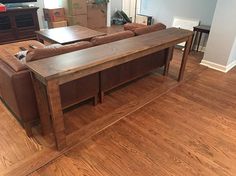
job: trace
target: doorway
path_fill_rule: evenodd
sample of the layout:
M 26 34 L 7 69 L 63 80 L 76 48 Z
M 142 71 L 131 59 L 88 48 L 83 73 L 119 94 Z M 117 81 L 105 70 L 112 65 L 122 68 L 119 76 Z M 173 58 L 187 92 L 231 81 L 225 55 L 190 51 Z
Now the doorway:
M 122 9 L 132 21 L 133 22 L 135 22 L 136 14 L 139 14 L 140 12 L 141 0 L 122 0 Z

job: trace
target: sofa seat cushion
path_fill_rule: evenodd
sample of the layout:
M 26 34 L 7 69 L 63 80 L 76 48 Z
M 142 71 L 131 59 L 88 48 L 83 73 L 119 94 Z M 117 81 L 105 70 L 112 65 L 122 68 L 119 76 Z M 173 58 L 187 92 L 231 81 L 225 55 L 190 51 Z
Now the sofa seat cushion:
M 46 58 L 51 57 L 62 54 L 79 50 L 87 48 L 93 46 L 91 42 L 85 41 L 81 41 L 83 42 L 79 42 L 72 44 L 66 45 L 60 46 L 62 47 L 50 48 L 44 48 L 36 49 L 29 51 L 26 57 L 26 62 L 42 59 Z
M 137 28 L 146 27 L 146 25 L 137 23 L 128 23 L 124 24 L 124 30 L 129 30 L 135 32 L 133 31 Z
M 132 37 L 135 35 L 132 31 L 123 31 L 119 32 L 116 33 L 112 34 L 111 34 L 104 36 L 100 36 L 92 38 L 91 42 L 92 42 L 94 46 L 108 43 L 124 39 Z
M 10 53 L 5 49 L 1 46 L 0 49 L 0 59 L 9 66 L 15 71 L 17 72 L 20 71 L 27 69 L 26 66 L 13 55 Z
M 137 35 L 141 35 L 146 34 L 152 32 L 158 31 L 161 30 L 166 29 L 166 26 L 165 25 L 161 23 L 157 23 L 157 24 L 152 25 L 139 28 L 136 28 L 134 31 L 135 34 Z

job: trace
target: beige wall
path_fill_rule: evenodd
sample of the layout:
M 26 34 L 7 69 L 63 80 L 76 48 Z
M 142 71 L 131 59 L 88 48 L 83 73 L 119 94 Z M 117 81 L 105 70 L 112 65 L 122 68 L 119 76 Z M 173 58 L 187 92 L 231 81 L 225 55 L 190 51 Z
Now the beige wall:
M 186 19 L 193 19 L 200 20 L 202 24 L 209 25 L 211 25 L 216 5 L 217 1 L 218 0 L 141 0 L 141 13 L 145 15 L 149 15 L 153 17 L 155 21 L 155 22 L 159 22 L 163 23 L 169 27 L 172 26 L 173 21 L 174 17 L 176 17 Z
M 235 37 L 233 46 L 231 50 L 230 56 L 227 64 L 229 64 L 227 65 L 231 64 L 236 61 L 236 37 Z
M 36 6 L 40 7 L 39 8 L 38 13 L 39 22 L 40 26 L 41 29 L 46 27 L 47 26 L 45 21 L 44 18 L 43 12 L 44 4 L 43 0 L 38 0 L 38 2 L 36 2 Z

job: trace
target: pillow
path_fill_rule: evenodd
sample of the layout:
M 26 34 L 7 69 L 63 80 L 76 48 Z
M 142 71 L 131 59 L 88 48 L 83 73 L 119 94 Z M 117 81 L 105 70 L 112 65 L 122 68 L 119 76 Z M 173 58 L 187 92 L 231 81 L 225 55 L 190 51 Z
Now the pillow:
M 24 63 L 26 62 L 26 57 L 28 53 L 29 52 L 33 50 L 31 47 L 29 50 L 23 50 L 16 53 L 15 56 L 18 60 Z M 64 46 L 60 44 L 52 44 L 50 45 L 44 46 L 44 48 L 58 48 Z M 33 47 L 36 47 L 33 49 L 37 49 L 37 46 L 33 45 Z
M 28 50 L 23 50 L 25 51 L 20 51 L 17 53 L 15 55 L 16 58 L 23 63 L 27 62 L 26 61 L 25 59 L 28 52 Z
M 66 45 L 60 46 L 62 47 L 44 48 L 36 49 L 29 51 L 26 57 L 26 62 L 42 59 L 46 58 L 51 57 L 62 54 L 79 50 L 87 48 L 93 46 L 91 42 L 85 41 L 81 41 L 83 42 L 79 42 L 72 44 Z
M 91 42 L 92 42 L 94 46 L 104 44 L 108 43 L 124 39 L 129 38 L 134 36 L 134 33 L 131 31 L 121 31 L 123 32 L 118 32 L 116 33 L 103 36 L 100 36 L 92 38 Z
M 12 55 L 4 49 L 2 48 L 0 48 L 0 59 L 9 66 L 15 71 L 17 72 L 20 71 L 27 69 L 27 67 L 20 61 L 14 56 Z
M 143 27 L 146 27 L 146 25 L 137 23 L 127 23 L 125 24 L 124 25 L 124 30 L 129 30 L 135 32 L 133 31 L 137 28 Z
M 165 25 L 161 23 L 158 23 L 156 24 L 144 27 L 138 28 L 135 29 L 134 32 L 136 35 L 140 35 L 145 34 L 152 32 L 158 31 L 161 30 L 166 29 L 166 26 Z

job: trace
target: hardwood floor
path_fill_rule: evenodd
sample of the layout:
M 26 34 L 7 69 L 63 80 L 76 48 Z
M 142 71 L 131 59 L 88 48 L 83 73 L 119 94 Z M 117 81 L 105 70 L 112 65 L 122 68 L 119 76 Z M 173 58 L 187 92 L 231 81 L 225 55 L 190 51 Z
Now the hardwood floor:
M 226 74 L 209 69 L 198 64 L 202 56 L 194 54 L 190 56 L 184 80 L 181 84 L 177 82 L 176 72 L 180 62 L 181 51 L 176 50 L 172 61 L 168 78 L 161 76 L 161 70 L 156 71 L 137 80 L 108 93 L 105 97 L 104 103 L 93 107 L 91 103 L 85 103 L 65 113 L 66 126 L 67 134 L 74 133 L 75 140 L 71 139 L 71 147 L 61 152 L 57 152 L 50 144 L 50 137 L 46 139 L 39 136 L 31 139 L 27 138 L 24 132 L 4 106 L 0 104 L 1 123 L 0 138 L 0 175 L 29 175 L 33 176 L 84 175 L 92 176 L 107 175 L 112 175 L 124 176 L 128 175 L 183 176 L 194 176 L 198 175 L 207 176 L 236 176 L 236 113 L 235 109 L 236 101 L 236 68 Z M 80 129 L 78 133 L 74 131 Z
M 42 146 L 38 144 L 36 140 L 33 138 L 28 138 L 25 132 L 15 119 L 7 109 L 1 101 L 0 102 L 0 172 L 5 169 L 8 168 L 12 167 L 13 165 L 26 158 L 30 155 L 32 155 L 38 151 L 42 150 Z

